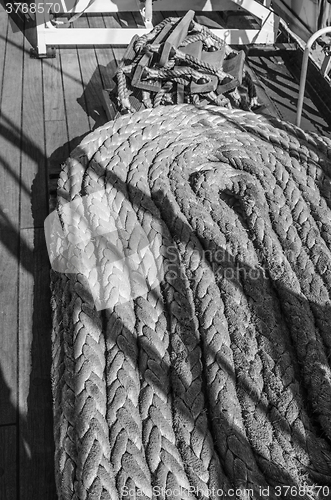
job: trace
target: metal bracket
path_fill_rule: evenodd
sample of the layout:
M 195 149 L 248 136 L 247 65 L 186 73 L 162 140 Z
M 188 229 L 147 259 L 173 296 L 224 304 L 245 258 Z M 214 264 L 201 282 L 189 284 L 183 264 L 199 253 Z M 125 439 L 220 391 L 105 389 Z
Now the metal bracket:
M 47 58 L 55 58 L 56 56 L 56 51 L 55 47 L 50 47 L 48 46 L 45 53 L 39 53 L 38 48 L 39 47 L 34 48 L 30 48 L 30 57 L 35 59 L 40 58 L 46 59 Z

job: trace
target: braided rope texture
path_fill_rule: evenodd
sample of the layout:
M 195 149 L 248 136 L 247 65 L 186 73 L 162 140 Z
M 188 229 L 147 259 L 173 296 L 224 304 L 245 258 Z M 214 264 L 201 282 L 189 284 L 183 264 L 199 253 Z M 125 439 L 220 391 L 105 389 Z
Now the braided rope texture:
M 52 271 L 53 345 L 53 381 L 57 487 L 60 500 L 184 499 L 251 498 L 322 499 L 331 484 L 331 370 L 331 301 L 331 140 L 305 132 L 290 124 L 239 110 L 211 106 L 203 108 L 185 104 L 171 107 L 162 106 L 123 116 L 88 135 L 65 163 L 59 178 L 57 211 L 69 240 L 74 242 L 79 228 L 86 236 L 63 256 L 67 272 Z M 141 291 L 137 274 L 140 261 L 151 285 Z M 146 255 L 149 251 L 162 275 L 159 281 Z M 132 255 L 129 272 L 124 260 L 113 255 Z M 96 296 L 106 307 L 95 308 Z M 69 215 L 68 202 L 75 208 Z

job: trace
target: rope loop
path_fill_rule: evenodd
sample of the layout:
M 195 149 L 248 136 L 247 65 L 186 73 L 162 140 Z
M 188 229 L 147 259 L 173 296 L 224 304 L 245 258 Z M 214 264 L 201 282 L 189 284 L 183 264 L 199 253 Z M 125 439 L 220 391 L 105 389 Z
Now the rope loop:
M 89 134 L 66 161 L 58 182 L 58 207 L 52 218 L 50 252 L 52 266 L 54 435 L 58 496 L 63 500 L 122 500 L 132 498 L 148 500 L 178 498 L 182 500 L 259 499 L 263 490 L 271 500 L 287 497 L 284 484 L 293 499 L 318 500 L 330 497 L 331 479 L 331 337 L 331 206 L 329 188 L 331 184 L 331 141 L 289 124 L 239 109 L 226 109 L 225 97 L 207 93 L 211 102 L 222 98 L 221 106 L 202 106 L 199 94 L 190 96 L 195 105 L 162 106 L 163 99 L 171 98 L 170 82 L 165 82 L 153 101 L 154 109 L 147 109 L 118 118 Z

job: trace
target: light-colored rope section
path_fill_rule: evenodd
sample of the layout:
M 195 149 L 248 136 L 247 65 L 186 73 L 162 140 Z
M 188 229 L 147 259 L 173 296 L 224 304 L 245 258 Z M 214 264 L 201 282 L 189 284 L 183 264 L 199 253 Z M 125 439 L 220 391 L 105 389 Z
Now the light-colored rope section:
M 66 161 L 59 179 L 57 213 L 60 223 L 51 230 L 52 252 L 57 271 L 52 271 L 53 343 L 53 381 L 57 485 L 60 500 L 189 499 L 331 499 L 331 374 L 330 367 L 331 345 L 331 141 L 284 123 L 247 112 L 212 106 L 205 109 L 185 104 L 171 107 L 161 106 L 121 117 L 87 136 Z

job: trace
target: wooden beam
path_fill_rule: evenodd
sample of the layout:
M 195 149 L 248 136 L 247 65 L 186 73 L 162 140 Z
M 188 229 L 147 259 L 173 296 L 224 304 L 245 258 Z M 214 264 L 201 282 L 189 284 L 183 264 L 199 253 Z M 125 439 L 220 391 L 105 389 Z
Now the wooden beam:
M 81 104 L 76 99 L 83 98 L 84 88 L 81 79 L 81 71 L 76 47 L 72 47 L 64 51 L 60 50 L 60 54 L 63 78 L 63 84 L 66 116 L 68 129 L 69 150 L 71 151 L 80 143 L 83 138 L 90 130 L 90 126 L 87 115 Z M 73 29 L 68 31 L 74 32 L 77 29 Z M 60 33 L 67 31 L 65 28 Z
M 78 47 L 78 57 L 80 65 L 82 81 L 84 90 L 81 96 L 77 96 L 80 104 L 85 110 L 89 120 L 90 128 L 91 129 L 97 128 L 105 123 L 105 116 L 102 104 L 102 85 L 94 47 L 93 46 L 89 48 L 84 48 Z M 89 26 L 87 17 L 83 16 L 76 21 L 74 25 L 78 28 L 89 30 Z
M 238 45 L 256 43 L 274 43 L 278 29 L 278 17 L 269 9 L 254 0 L 219 0 L 219 4 L 208 0 L 204 3 L 199 0 L 167 0 L 166 10 L 182 10 L 213 11 L 231 9 L 245 10 L 259 19 L 261 23 L 261 29 L 257 30 L 217 29 L 212 30 L 214 34 L 224 39 L 227 43 Z M 64 46 L 68 45 L 87 46 L 117 45 L 128 44 L 135 34 L 143 35 L 149 32 L 151 27 L 139 29 L 135 28 L 118 29 L 90 28 L 65 29 L 59 30 L 49 22 L 49 15 L 45 7 L 44 14 L 37 14 L 36 25 L 38 42 L 37 43 L 37 51 L 39 56 L 45 56 L 47 52 L 47 46 Z M 118 6 L 114 11 L 114 3 L 108 0 L 96 0 L 86 9 L 86 13 L 100 12 L 104 13 L 118 11 Z M 121 5 L 121 10 L 136 12 L 138 7 L 133 8 L 132 2 L 130 10 L 126 8 L 129 4 L 124 1 Z M 76 7 L 76 11 L 80 10 L 79 2 Z M 160 7 L 162 11 L 162 1 Z
M 46 46 L 69 46 L 74 45 L 85 46 L 96 45 L 100 46 L 115 45 L 127 45 L 135 34 L 143 35 L 149 32 L 149 30 L 143 29 L 113 29 L 97 28 L 81 29 L 83 28 L 72 29 L 50 30 L 45 28 L 40 30 L 45 40 Z M 274 43 L 274 33 L 269 31 L 265 31 L 250 29 L 212 29 L 211 31 L 217 36 L 223 39 L 230 45 L 240 45 L 256 43 L 263 43 L 267 44 Z
M 4 31 L 5 40 L 1 42 L 6 46 L 3 70 L 0 123 L 1 146 L 0 151 L 0 256 L 1 268 L 0 309 L 1 325 L 0 348 L 0 425 L 16 423 L 17 417 L 17 321 L 19 242 L 19 235 L 20 191 L 25 186 L 21 187 L 20 168 L 22 85 L 23 51 L 23 34 L 10 25 Z M 6 22 L 1 15 L 3 28 L 7 26 Z
M 268 57 L 283 54 L 287 52 L 299 50 L 299 47 L 294 43 L 275 43 L 277 44 L 266 45 L 260 44 L 256 44 L 248 46 L 246 52 L 247 56 L 255 56 Z
M 42 74 L 42 61 L 37 59 L 31 59 L 27 49 L 24 53 L 23 87 L 22 124 L 22 138 L 21 179 L 30 191 L 27 193 L 23 191 L 21 195 L 21 208 L 20 212 L 21 224 L 20 228 L 43 227 L 44 220 L 48 214 L 47 205 L 47 182 L 46 161 L 44 143 L 45 134 L 44 127 L 43 93 Z M 28 44 L 25 40 L 25 45 L 27 48 Z
M 153 11 L 186 11 L 192 9 L 192 10 L 208 12 L 214 10 L 232 10 L 240 7 L 242 1 L 257 3 L 253 0 L 218 0 L 217 4 L 214 0 L 156 0 L 153 5 Z M 89 6 L 86 12 L 130 12 L 139 11 L 145 4 L 136 0 L 121 0 L 120 2 L 117 0 L 95 0 L 91 6 Z M 78 2 L 73 9 L 68 9 L 68 12 L 79 12 L 82 10 L 83 2 Z M 83 5 L 87 5 L 85 1 Z M 63 11 L 62 6 L 61 9 Z

